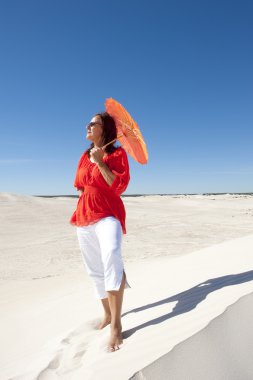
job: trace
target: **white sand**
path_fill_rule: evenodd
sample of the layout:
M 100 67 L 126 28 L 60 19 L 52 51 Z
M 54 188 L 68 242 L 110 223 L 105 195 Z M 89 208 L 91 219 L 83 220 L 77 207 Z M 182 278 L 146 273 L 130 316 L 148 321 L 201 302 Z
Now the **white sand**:
M 188 380 L 202 379 L 209 380 L 243 380 L 252 379 L 253 369 L 253 362 L 252 358 L 253 346 L 253 331 L 252 327 L 253 311 L 253 293 L 243 297 L 233 305 L 229 306 L 225 312 L 210 322 L 208 326 L 199 332 L 185 341 L 177 345 L 174 349 L 131 377 L 132 380 L 140 380 L 149 379 L 162 380 L 166 379 L 177 380 L 187 379 Z
M 99 332 L 93 327 L 101 313 L 101 307 L 94 298 L 92 285 L 83 268 L 74 228 L 67 223 L 75 207 L 76 200 L 66 198 L 50 199 L 1 194 L 1 232 L 2 238 L 0 262 L 1 285 L 0 294 L 1 324 L 0 380 L 65 379 L 72 380 L 128 379 L 143 368 L 136 378 L 154 379 L 154 372 L 158 379 L 166 379 L 166 361 L 181 352 L 191 361 L 194 357 L 188 348 L 189 340 L 207 331 L 214 348 L 218 337 L 226 324 L 226 315 L 237 315 L 239 323 L 233 317 L 226 337 L 234 342 L 223 352 L 224 366 L 217 366 L 216 379 L 226 379 L 227 367 L 234 364 L 236 370 L 243 366 L 246 375 L 245 362 L 234 347 L 236 341 L 246 355 L 252 336 L 244 347 L 234 331 L 244 325 L 242 336 L 247 336 L 247 307 L 237 307 L 236 302 L 253 291 L 253 220 L 253 197 L 211 196 L 152 197 L 124 198 L 127 210 L 128 234 L 124 239 L 124 256 L 128 278 L 132 288 L 126 291 L 122 318 L 125 341 L 119 352 L 108 354 L 105 349 L 110 327 Z M 202 350 L 206 361 L 214 361 L 214 355 L 208 351 L 206 339 L 194 343 L 198 350 Z M 216 333 L 210 328 L 219 315 L 223 322 L 215 327 Z M 202 371 L 194 372 L 194 379 L 203 379 Z M 173 367 L 171 373 L 176 379 L 180 378 Z M 237 357 L 237 361 L 226 359 L 228 355 Z M 250 308 L 252 298 L 248 300 Z

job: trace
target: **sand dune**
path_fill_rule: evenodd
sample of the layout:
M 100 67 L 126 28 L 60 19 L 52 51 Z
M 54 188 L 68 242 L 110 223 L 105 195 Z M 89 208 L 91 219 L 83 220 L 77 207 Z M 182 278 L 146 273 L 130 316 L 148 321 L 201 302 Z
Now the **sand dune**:
M 253 244 L 253 235 L 245 238 L 237 239 L 172 260 L 157 260 L 129 269 L 130 274 L 135 280 L 134 287 L 127 298 L 125 314 L 123 318 L 125 341 L 122 350 L 117 353 L 117 366 L 114 366 L 114 357 L 103 354 L 102 349 L 106 336 L 106 331 L 92 347 L 91 351 L 94 363 L 91 357 L 87 356 L 88 362 L 84 363 L 73 379 L 77 379 L 83 376 L 88 379 L 117 378 L 129 379 L 133 373 L 169 352 L 180 343 L 202 330 L 214 319 L 225 311 L 227 307 L 233 304 L 244 295 L 253 292 L 252 248 Z M 138 274 L 141 270 L 142 276 L 138 279 Z M 245 318 L 242 313 L 239 319 Z M 224 378 L 221 372 L 220 379 Z
M 252 335 L 248 332 L 249 313 L 252 309 L 253 275 L 253 236 L 252 197 L 234 198 L 230 196 L 144 197 L 124 199 L 128 215 L 128 234 L 124 240 L 124 254 L 128 279 L 133 288 L 126 290 L 122 318 L 124 334 L 124 343 L 119 351 L 109 354 L 106 350 L 109 327 L 100 332 L 94 328 L 101 313 L 100 305 L 94 297 L 92 285 L 83 268 L 73 227 L 67 224 L 76 200 L 67 198 L 51 199 L 19 196 L 12 194 L 0 194 L 3 242 L 1 251 L 0 314 L 1 337 L 0 380 L 50 380 L 54 379 L 73 380 L 128 379 L 133 376 L 137 379 L 166 379 L 167 373 L 170 379 L 207 379 L 210 373 L 214 379 L 248 379 L 252 369 L 248 359 L 248 353 L 252 344 Z M 193 349 L 198 352 L 199 366 L 193 365 L 194 358 Z M 176 366 L 187 368 L 188 378 Z M 210 245 L 210 236 L 215 236 L 215 241 Z M 13 229 L 18 230 L 14 238 L 12 233 Z M 205 370 L 208 376 L 202 377 Z M 232 377 L 233 373 L 241 376 Z

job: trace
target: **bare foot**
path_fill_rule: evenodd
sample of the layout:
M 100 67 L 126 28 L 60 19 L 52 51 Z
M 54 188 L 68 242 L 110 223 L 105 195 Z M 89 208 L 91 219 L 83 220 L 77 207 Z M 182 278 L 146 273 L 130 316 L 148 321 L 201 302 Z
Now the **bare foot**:
M 100 329 L 102 329 L 111 323 L 111 316 L 109 315 L 105 315 L 103 320 L 102 321 L 98 326 L 97 328 Z
M 122 329 L 121 326 L 119 327 L 111 328 L 111 334 L 108 346 L 108 350 L 109 352 L 113 352 L 119 350 L 119 346 L 123 343 L 122 333 Z

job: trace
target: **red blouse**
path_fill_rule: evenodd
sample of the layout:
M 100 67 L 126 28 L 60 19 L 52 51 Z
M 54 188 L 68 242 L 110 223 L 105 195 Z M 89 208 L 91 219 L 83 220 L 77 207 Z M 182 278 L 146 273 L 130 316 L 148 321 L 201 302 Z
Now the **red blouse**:
M 70 219 L 70 223 L 77 226 L 85 226 L 92 224 L 105 217 L 109 216 L 113 216 L 119 220 L 122 227 L 123 233 L 126 233 L 125 222 L 125 208 L 120 196 L 126 189 L 130 179 L 129 170 L 129 166 L 126 152 L 123 148 L 119 147 L 114 152 L 103 157 L 103 160 L 109 168 L 116 176 L 111 186 L 104 179 L 97 165 L 91 162 L 86 151 L 81 157 L 79 161 L 74 184 L 76 188 L 84 191 L 78 201 L 76 210 Z

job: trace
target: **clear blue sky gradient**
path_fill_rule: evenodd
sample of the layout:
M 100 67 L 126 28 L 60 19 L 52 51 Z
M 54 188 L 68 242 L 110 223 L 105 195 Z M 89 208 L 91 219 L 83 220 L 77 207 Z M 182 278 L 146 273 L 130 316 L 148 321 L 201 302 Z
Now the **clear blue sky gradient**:
M 149 151 L 149 160 L 147 165 L 136 164 L 130 157 L 131 182 L 126 193 L 191 193 L 214 192 L 253 192 L 253 1 L 193 0 L 168 1 L 126 0 L 107 0 L 77 1 L 55 0 L 1 1 L 0 20 L 0 47 L 1 51 L 0 90 L 0 122 L 1 134 L 0 149 L 1 191 L 25 194 L 75 194 L 73 184 L 78 158 L 89 145 L 85 138 L 85 126 L 94 114 L 103 110 L 106 97 L 113 97 L 126 107 L 140 127 Z

